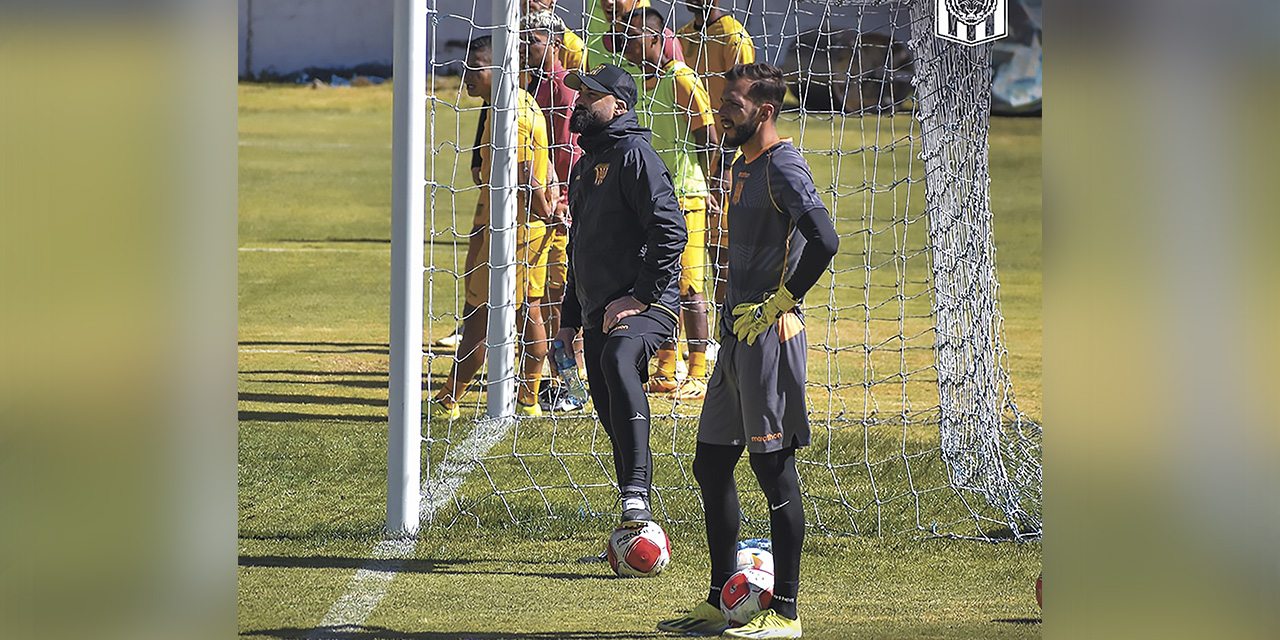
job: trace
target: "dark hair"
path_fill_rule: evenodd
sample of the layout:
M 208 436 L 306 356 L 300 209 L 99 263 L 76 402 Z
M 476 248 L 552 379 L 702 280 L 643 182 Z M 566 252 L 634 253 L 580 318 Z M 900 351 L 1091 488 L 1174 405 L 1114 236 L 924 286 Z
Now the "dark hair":
M 468 54 L 473 54 L 486 53 L 492 56 L 492 38 L 489 34 L 473 38 L 468 44 Z
M 725 83 L 731 83 L 739 79 L 745 79 L 750 81 L 751 85 L 747 92 L 747 98 L 758 104 L 772 104 L 775 109 L 772 117 L 775 121 L 782 108 L 787 91 L 782 71 L 779 67 L 763 62 L 736 65 L 725 73 Z
M 665 27 L 666 20 L 662 13 L 652 6 L 634 8 L 624 16 L 622 22 L 629 24 L 637 17 L 643 17 L 643 25 L 653 27 L 656 21 L 656 31 L 661 33 Z

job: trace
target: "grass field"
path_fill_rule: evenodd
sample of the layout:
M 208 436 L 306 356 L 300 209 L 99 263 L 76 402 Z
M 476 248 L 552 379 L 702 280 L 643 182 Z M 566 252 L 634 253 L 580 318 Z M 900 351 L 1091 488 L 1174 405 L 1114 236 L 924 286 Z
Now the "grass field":
M 661 579 L 623 581 L 612 577 L 606 566 L 578 564 L 575 559 L 596 551 L 609 525 L 607 487 L 591 493 L 585 514 L 571 502 L 556 519 L 533 518 L 505 525 L 487 483 L 473 478 L 458 495 L 476 500 L 468 514 L 424 530 L 408 559 L 378 559 L 385 505 L 390 227 L 391 87 L 321 90 L 290 86 L 242 85 L 240 89 L 239 362 L 239 627 L 242 638 L 350 637 L 359 638 L 650 638 L 656 618 L 689 606 L 705 589 L 706 560 L 700 525 L 687 514 L 697 503 L 671 506 L 675 563 Z M 825 535 L 812 531 L 807 540 L 800 609 L 807 636 L 818 638 L 1039 638 L 1039 613 L 1031 589 L 1040 564 L 1040 543 L 990 544 L 902 535 Z M 1040 419 L 1040 120 L 999 118 L 991 124 L 992 193 L 1009 364 L 1021 410 Z M 454 168 L 452 142 L 471 139 L 475 113 L 435 109 L 435 179 L 470 185 L 465 163 Z M 369 567 L 390 581 L 359 629 L 317 628 Z M 466 188 L 436 207 L 430 230 L 437 264 L 461 263 L 454 211 L 470 213 L 478 191 Z M 537 448 L 551 438 L 583 437 L 593 431 L 586 420 L 560 420 L 549 431 L 499 445 Z M 666 436 L 656 433 L 655 450 L 692 451 L 690 436 L 674 416 Z M 844 169 L 847 156 L 811 162 L 819 185 Z M 456 282 L 443 278 L 432 281 L 432 297 L 456 300 Z M 428 360 L 432 386 L 447 369 L 447 356 Z M 514 495 L 507 504 L 537 512 L 540 498 Z M 452 327 L 453 318 L 442 314 L 428 328 L 436 337 Z M 910 520 L 884 524 L 887 531 L 911 528 Z M 900 116 L 891 123 L 894 129 L 909 130 L 910 120 Z M 839 291 L 831 296 L 836 309 L 849 307 Z M 426 451 L 436 466 L 444 446 Z M 438 94 L 443 103 L 454 103 L 457 91 Z M 817 135 L 818 123 L 806 123 L 805 136 Z M 586 457 L 579 473 L 599 462 Z M 857 207 L 852 195 L 839 206 Z M 754 486 L 746 474 L 739 486 Z

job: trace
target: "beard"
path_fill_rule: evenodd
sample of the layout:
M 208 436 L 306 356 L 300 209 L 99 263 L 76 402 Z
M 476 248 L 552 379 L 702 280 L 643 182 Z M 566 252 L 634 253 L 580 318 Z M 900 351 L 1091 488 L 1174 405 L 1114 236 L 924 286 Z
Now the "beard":
M 756 113 L 752 113 L 750 118 L 746 121 L 740 124 L 735 125 L 725 133 L 723 141 L 724 145 L 730 147 L 738 147 L 751 139 L 756 133 L 759 126 L 759 122 L 755 117 Z
M 573 133 L 588 135 L 595 133 L 603 129 L 608 124 L 605 120 L 595 113 L 584 107 L 575 107 L 571 115 L 569 123 L 569 130 Z

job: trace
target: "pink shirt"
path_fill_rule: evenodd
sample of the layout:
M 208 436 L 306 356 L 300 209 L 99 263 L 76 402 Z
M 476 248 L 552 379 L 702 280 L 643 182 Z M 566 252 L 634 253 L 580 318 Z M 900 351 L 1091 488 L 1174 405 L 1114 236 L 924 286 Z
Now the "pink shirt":
M 540 77 L 540 71 L 534 70 L 528 89 L 542 110 L 547 122 L 548 139 L 552 152 L 552 163 L 559 181 L 563 187 L 561 191 L 561 200 L 567 202 L 567 183 L 570 171 L 582 152 L 577 143 L 577 134 L 570 132 L 569 123 L 577 95 L 576 91 L 568 87 L 565 82 L 568 72 L 556 59 L 555 66 L 549 78 Z

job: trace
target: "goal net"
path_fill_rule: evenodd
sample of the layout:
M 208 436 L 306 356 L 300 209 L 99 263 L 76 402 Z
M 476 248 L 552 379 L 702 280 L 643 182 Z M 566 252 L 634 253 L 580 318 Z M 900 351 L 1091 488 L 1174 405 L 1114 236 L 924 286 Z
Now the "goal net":
M 803 152 L 841 238 L 841 248 L 828 273 L 803 301 L 809 342 L 808 402 L 814 443 L 797 454 L 808 527 L 826 533 L 844 535 L 922 534 L 984 539 L 1031 538 L 1040 536 L 1041 427 L 1016 405 L 1004 339 L 987 174 L 991 45 L 967 47 L 934 37 L 934 0 L 874 1 L 720 0 L 719 8 L 746 26 L 757 58 L 784 68 L 791 91 L 778 128 Z M 510 420 L 486 420 L 486 389 L 518 384 L 508 366 L 503 374 L 483 370 L 460 400 L 458 420 L 422 420 L 425 518 L 439 524 L 534 525 L 550 519 L 597 528 L 618 513 L 610 440 L 589 410 Z M 476 204 L 489 187 L 472 179 L 472 155 L 477 146 L 477 121 L 486 107 L 459 82 L 469 40 L 504 29 L 503 12 L 488 2 L 438 0 L 428 12 L 427 147 L 425 305 L 424 400 L 434 397 L 457 354 L 448 337 L 464 320 L 468 249 Z M 653 515 L 663 524 L 700 523 L 703 511 L 691 466 L 701 403 L 652 393 Z M 768 532 L 768 510 L 746 463 L 738 467 L 745 533 Z M 578 36 L 593 18 L 594 0 L 582 5 L 561 0 L 554 10 Z M 653 0 L 674 32 L 693 18 L 684 4 Z M 491 349 L 516 351 L 512 341 L 490 340 Z M 707 298 L 715 288 L 708 268 Z M 494 151 L 514 145 L 494 140 Z

